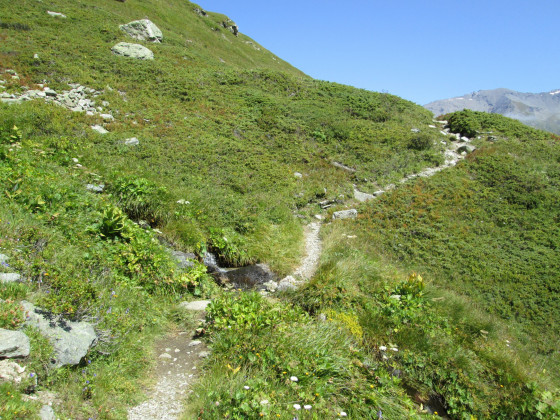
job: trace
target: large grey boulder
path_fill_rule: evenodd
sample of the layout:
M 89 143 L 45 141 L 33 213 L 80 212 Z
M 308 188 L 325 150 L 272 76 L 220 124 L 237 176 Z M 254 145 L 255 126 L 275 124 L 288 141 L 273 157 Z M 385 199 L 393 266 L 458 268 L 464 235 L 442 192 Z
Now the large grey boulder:
M 112 47 L 112 52 L 117 55 L 133 58 L 139 59 L 150 60 L 154 60 L 154 55 L 152 51 L 142 45 L 122 42 L 121 42 Z
M 257 287 L 264 288 L 264 284 L 265 284 L 271 281 L 275 281 L 277 277 L 266 264 L 255 264 L 257 265 L 248 266 L 228 271 L 222 272 L 222 277 L 224 277 L 231 283 L 238 287 L 250 288 Z
M 162 41 L 163 37 L 162 31 L 157 27 L 154 23 L 147 19 L 143 19 L 141 20 L 133 21 L 124 25 L 120 25 L 120 29 L 127 33 L 131 37 L 138 40 L 154 42 L 158 43 Z
M 9 358 L 28 357 L 30 350 L 30 342 L 28 337 L 23 332 L 3 329 L 0 329 L 0 358 Z
M 28 313 L 25 325 L 31 326 L 38 329 L 50 342 L 53 345 L 55 353 L 53 364 L 56 367 L 67 365 L 77 365 L 87 353 L 90 347 L 96 339 L 96 334 L 94 328 L 89 324 L 85 322 L 72 322 L 53 315 L 41 309 L 26 301 L 22 301 L 22 305 Z
M 333 213 L 333 219 L 354 219 L 357 217 L 358 213 L 356 209 L 348 209 L 350 210 L 346 210 L 338 211 Z

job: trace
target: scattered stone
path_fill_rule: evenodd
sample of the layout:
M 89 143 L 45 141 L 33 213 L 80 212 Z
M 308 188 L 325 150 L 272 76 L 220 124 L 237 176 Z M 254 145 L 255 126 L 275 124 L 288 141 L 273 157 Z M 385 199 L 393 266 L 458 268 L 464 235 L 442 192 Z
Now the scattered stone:
M 55 17 L 66 18 L 66 15 L 63 14 L 58 12 L 48 11 L 46 12 L 51 16 Z
M 461 137 L 460 136 L 460 140 L 461 140 L 465 142 L 470 142 L 470 138 L 469 138 L 465 136 Z
M 326 314 L 322 313 L 321 312 L 318 316 L 318 320 L 322 322 L 325 322 L 327 319 Z
M 447 132 L 442 130 L 443 131 L 440 131 L 441 134 L 447 136 L 448 133 Z
M 0 273 L 0 283 L 11 283 L 20 281 L 21 277 L 20 274 L 14 273 Z
M 314 214 L 314 218 L 318 220 L 323 220 L 323 216 L 319 214 L 315 215 Z
M 295 172 L 294 175 L 294 177 L 298 178 L 302 178 L 303 176 L 301 173 L 297 172 Z
M 205 311 L 207 307 L 211 302 L 210 300 L 199 300 L 201 301 L 181 302 L 179 305 L 181 308 L 192 311 Z
M 95 131 L 96 131 L 100 134 L 106 134 L 110 132 L 103 127 L 99 125 L 94 125 L 90 127 Z
M 57 418 L 54 411 L 51 407 L 47 405 L 43 405 L 40 411 L 39 412 L 39 416 L 40 420 L 56 420 Z
M 361 192 L 355 188 L 354 189 L 354 198 L 360 202 L 365 202 L 374 199 L 375 197 L 374 195 L 362 192 Z
M 298 283 L 295 278 L 291 276 L 287 276 L 278 283 L 277 291 L 289 291 L 296 290 L 297 288 L 297 283 Z
M 476 147 L 470 144 L 466 144 L 461 146 L 457 149 L 458 154 L 459 153 L 472 153 L 475 149 L 476 151 Z
M 269 281 L 264 284 L 264 287 L 266 291 L 273 293 L 277 290 L 278 286 L 278 283 L 274 281 Z
M 87 184 L 86 187 L 87 190 L 97 193 L 102 193 L 104 190 L 105 185 L 103 184 L 97 184 L 99 185 L 93 184 Z
M 190 202 L 184 199 L 181 199 L 177 201 L 177 204 L 183 205 L 187 205 L 191 203 Z
M 357 217 L 358 213 L 356 209 L 348 209 L 350 210 L 346 210 L 338 211 L 333 213 L 333 219 L 354 219 Z
M 420 131 L 421 130 L 417 128 L 413 128 L 412 127 L 411 132 L 415 133 L 419 133 Z
M 159 43 L 163 40 L 163 36 L 162 32 L 154 23 L 147 19 L 143 19 L 141 20 L 133 21 L 127 24 L 120 25 L 120 29 L 126 33 L 131 37 L 138 40 Z
M 100 114 L 100 117 L 104 119 L 102 120 L 109 121 L 114 121 L 114 119 L 113 115 L 109 114 Z
M 170 359 L 173 357 L 169 354 L 167 353 L 163 353 L 159 355 L 159 358 L 162 359 Z
M 39 59 L 39 56 L 36 52 L 33 57 L 35 59 Z
M 356 172 L 356 169 L 350 167 L 338 162 L 332 162 L 332 165 L 338 168 L 352 173 Z
M 201 351 L 203 352 L 199 352 L 198 355 L 199 358 L 206 358 L 210 356 L 210 352 L 208 351 Z
M 0 358 L 9 358 L 28 357 L 30 350 L 30 342 L 28 337 L 23 332 L 3 329 L 0 329 Z
M 190 347 L 192 347 L 197 346 L 202 344 L 203 343 L 199 340 L 195 340 L 191 341 L 188 345 Z
M 138 138 L 134 137 L 130 138 L 129 138 L 124 141 L 124 144 L 128 146 L 136 146 L 140 144 Z
M 26 376 L 24 372 L 26 368 L 21 366 L 15 362 L 7 360 L 0 360 L 0 382 L 11 382 L 17 384 L 24 380 Z
M 57 92 L 47 87 L 46 86 L 43 90 L 46 96 L 52 97 L 56 97 L 58 95 Z
M 430 125 L 427 127 L 435 129 L 437 127 L 434 125 Z
M 134 44 L 121 42 L 113 46 L 111 50 L 114 54 L 127 57 L 138 59 L 153 60 L 154 56 L 153 52 L 147 48 L 139 44 Z
M 56 317 L 26 301 L 22 301 L 22 307 L 28 312 L 25 324 L 36 328 L 50 341 L 54 348 L 55 353 L 55 357 L 52 363 L 56 367 L 67 365 L 77 365 L 87 353 L 90 347 L 97 338 L 94 328 L 89 324 L 85 322 L 74 322 L 66 320 L 61 317 Z

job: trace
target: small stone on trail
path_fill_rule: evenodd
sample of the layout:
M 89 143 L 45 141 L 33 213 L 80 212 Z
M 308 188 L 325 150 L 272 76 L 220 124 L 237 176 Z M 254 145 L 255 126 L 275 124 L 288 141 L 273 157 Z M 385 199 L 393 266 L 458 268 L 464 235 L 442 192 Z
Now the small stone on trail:
M 163 353 L 158 357 L 161 359 L 170 359 L 173 357 L 167 353 Z
M 203 351 L 199 353 L 198 352 L 198 357 L 201 358 L 207 358 L 210 354 L 211 353 L 207 351 Z
M 197 346 L 203 343 L 199 340 L 194 340 L 192 341 L 187 345 L 190 347 Z

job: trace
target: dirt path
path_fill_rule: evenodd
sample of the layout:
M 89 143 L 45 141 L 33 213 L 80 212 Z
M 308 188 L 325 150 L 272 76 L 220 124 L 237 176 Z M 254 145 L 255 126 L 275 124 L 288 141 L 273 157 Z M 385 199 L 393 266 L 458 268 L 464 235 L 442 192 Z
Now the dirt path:
M 158 380 L 156 385 L 148 391 L 149 399 L 137 406 L 130 409 L 128 413 L 128 420 L 174 420 L 179 418 L 184 409 L 182 403 L 190 392 L 190 387 L 197 379 L 199 371 L 198 366 L 203 358 L 208 356 L 208 349 L 204 343 L 193 338 L 191 332 L 178 332 L 161 340 L 156 347 L 157 366 L 155 372 Z
M 321 222 L 313 222 L 305 227 L 304 233 L 306 254 L 302 261 L 300 266 L 294 271 L 293 277 L 307 281 L 313 276 L 318 266 L 322 246 L 321 245 L 320 234 Z

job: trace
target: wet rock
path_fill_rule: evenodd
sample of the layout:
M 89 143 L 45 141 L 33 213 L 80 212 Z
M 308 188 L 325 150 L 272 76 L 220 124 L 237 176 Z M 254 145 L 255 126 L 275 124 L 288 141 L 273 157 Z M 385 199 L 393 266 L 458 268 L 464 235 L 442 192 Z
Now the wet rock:
M 196 255 L 192 253 L 186 253 L 179 251 L 172 251 L 172 254 L 179 268 L 184 269 L 192 267 L 195 265 L 196 257 Z
M 229 282 L 239 287 L 250 288 L 260 286 L 260 288 L 264 288 L 264 284 L 275 280 L 276 276 L 266 264 L 258 264 L 250 266 L 244 267 L 228 271 L 222 273 L 222 276 L 226 277 Z
M 0 358 L 9 358 L 28 357 L 30 350 L 30 342 L 28 337 L 23 332 L 3 329 L 0 329 Z

